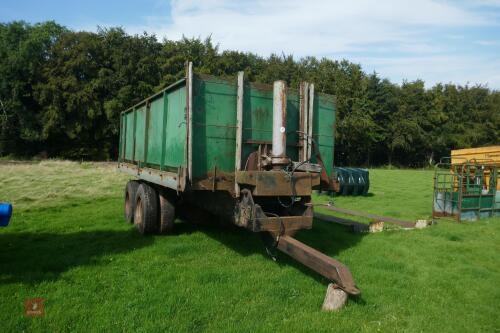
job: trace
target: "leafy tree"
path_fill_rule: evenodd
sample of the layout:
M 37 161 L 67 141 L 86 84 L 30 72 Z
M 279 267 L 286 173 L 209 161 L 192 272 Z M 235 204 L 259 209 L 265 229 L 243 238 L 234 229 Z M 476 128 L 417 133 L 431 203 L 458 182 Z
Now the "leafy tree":
M 234 79 L 237 72 L 243 70 L 249 80 L 270 83 L 278 79 L 286 80 L 291 89 L 296 89 L 301 81 L 314 82 L 316 91 L 336 95 L 337 119 L 335 156 L 337 164 L 364 165 L 396 164 L 404 166 L 423 166 L 449 154 L 449 149 L 496 144 L 500 144 L 500 92 L 478 85 L 437 84 L 429 89 L 419 80 L 398 85 L 379 77 L 377 73 L 365 74 L 360 65 L 344 60 L 309 57 L 295 59 L 292 55 L 274 54 L 266 58 L 254 54 L 234 51 L 221 51 L 210 39 L 186 38 L 176 41 L 166 39 L 159 41 L 153 34 L 130 35 L 120 28 L 99 28 L 97 32 L 76 32 L 52 22 L 31 25 L 24 22 L 0 23 L 0 156 L 9 154 L 31 156 L 43 151 L 49 155 L 81 159 L 114 159 L 117 153 L 120 112 L 160 89 L 184 77 L 186 60 L 192 61 L 198 73 L 216 75 Z
M 68 30 L 53 22 L 40 23 L 32 26 L 24 22 L 13 22 L 9 24 L 0 24 L 0 115 L 0 155 L 7 154 L 30 155 L 37 152 L 41 146 L 40 142 L 43 139 L 41 121 L 43 114 L 40 106 L 34 97 L 33 88 L 41 79 L 43 66 L 50 58 L 50 50 L 62 34 Z

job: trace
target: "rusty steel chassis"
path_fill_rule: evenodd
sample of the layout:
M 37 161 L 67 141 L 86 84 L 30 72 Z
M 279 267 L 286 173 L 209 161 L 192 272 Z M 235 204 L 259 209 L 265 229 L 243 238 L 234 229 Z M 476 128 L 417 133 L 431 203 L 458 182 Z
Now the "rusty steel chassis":
M 331 281 L 335 281 L 339 288 L 352 295 L 358 295 L 360 292 L 356 287 L 349 269 L 342 263 L 308 246 L 293 238 L 294 234 L 301 229 L 311 229 L 313 220 L 313 207 L 311 201 L 311 188 L 320 184 L 320 177 L 318 173 L 297 172 L 290 176 L 280 171 L 265 171 L 256 173 L 248 172 L 236 176 L 242 190 L 235 211 L 235 224 L 247 228 L 254 232 L 267 232 L 273 236 L 275 247 Z M 276 200 L 281 196 L 290 198 L 290 207 L 282 207 L 281 214 L 267 213 L 257 201 L 267 195 L 266 199 Z
M 177 191 L 182 199 L 220 217 L 225 220 L 254 232 L 267 232 L 273 237 L 275 247 L 326 278 L 336 283 L 337 287 L 352 295 L 360 295 L 349 269 L 344 264 L 308 246 L 293 238 L 294 234 L 301 229 L 311 229 L 313 220 L 313 206 L 311 202 L 311 195 L 312 189 L 320 184 L 320 173 L 296 172 L 290 175 L 282 171 L 238 171 L 234 173 L 211 173 L 202 179 L 195 179 L 192 183 L 188 182 L 183 190 L 175 186 L 181 174 L 173 175 L 176 179 L 168 180 L 168 173 L 152 168 L 139 168 L 135 165 L 121 162 L 118 167 L 123 171 L 149 182 L 165 186 Z M 269 210 L 269 202 L 277 203 L 280 198 L 283 204 L 291 206 L 286 208 L 282 204 Z M 234 192 L 236 180 L 240 190 L 239 196 Z

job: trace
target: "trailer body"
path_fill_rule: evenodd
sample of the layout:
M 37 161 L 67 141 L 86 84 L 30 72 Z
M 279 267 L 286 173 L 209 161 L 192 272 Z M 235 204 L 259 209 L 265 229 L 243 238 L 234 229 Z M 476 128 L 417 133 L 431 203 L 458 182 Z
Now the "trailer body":
M 228 80 L 206 75 L 192 75 L 191 79 L 183 79 L 125 111 L 121 115 L 120 143 L 119 156 L 120 167 L 151 181 L 182 192 L 186 190 L 219 190 L 226 191 L 235 196 L 235 172 L 244 170 L 249 157 L 261 145 L 271 145 L 273 118 L 273 86 L 245 82 L 242 91 L 242 101 L 238 101 L 238 83 L 234 80 Z M 300 138 L 300 131 L 305 131 L 306 121 L 301 122 L 301 114 L 309 105 L 300 105 L 308 101 L 305 95 L 311 92 L 290 90 L 287 93 L 287 107 L 286 131 L 287 141 L 286 154 L 291 160 L 300 162 L 310 157 L 312 163 L 317 163 L 317 156 L 313 152 L 313 144 L 317 145 L 328 179 L 333 182 L 334 131 L 335 125 L 335 101 L 334 96 L 313 92 L 314 100 L 312 104 L 312 140 L 308 141 Z M 237 115 L 238 103 L 242 103 L 241 138 L 237 137 Z M 309 155 L 305 155 L 304 145 L 308 148 Z M 330 186 L 325 182 L 324 187 Z

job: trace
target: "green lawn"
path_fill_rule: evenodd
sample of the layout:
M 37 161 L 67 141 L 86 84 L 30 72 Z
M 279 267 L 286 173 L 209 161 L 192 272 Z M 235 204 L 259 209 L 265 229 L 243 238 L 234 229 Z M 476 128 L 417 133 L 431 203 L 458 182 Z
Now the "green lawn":
M 9 227 L 0 229 L 0 328 L 2 332 L 40 331 L 57 332 L 156 331 L 189 332 L 207 331 L 264 332 L 286 331 L 329 332 L 373 331 L 446 332 L 500 332 L 500 218 L 458 224 L 450 221 L 440 221 L 437 225 L 421 230 L 393 230 L 375 234 L 352 234 L 343 227 L 316 220 L 313 229 L 296 235 L 300 240 L 342 261 L 349 266 L 362 293 L 361 298 L 351 300 L 341 312 L 327 313 L 320 310 L 328 281 L 283 255 L 275 262 L 267 257 L 258 236 L 242 229 L 192 224 L 177 220 L 175 235 L 143 237 L 123 221 L 122 194 L 126 178 L 107 165 L 64 162 L 44 162 L 40 164 L 0 165 L 0 201 L 14 202 L 14 216 Z M 338 206 L 409 219 L 430 218 L 432 171 L 386 170 L 371 170 L 371 195 L 367 197 L 342 197 L 333 199 Z M 23 314 L 24 299 L 36 297 L 45 298 L 45 317 L 27 319 Z M 326 197 L 317 197 L 316 202 L 326 202 Z

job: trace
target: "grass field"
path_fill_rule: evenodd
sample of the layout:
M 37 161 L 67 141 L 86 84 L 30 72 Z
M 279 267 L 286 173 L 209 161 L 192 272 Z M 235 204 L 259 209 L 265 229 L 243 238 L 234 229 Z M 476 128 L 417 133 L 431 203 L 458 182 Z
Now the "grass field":
M 49 161 L 36 164 L 0 164 L 0 200 L 14 203 L 14 216 L 9 227 L 0 229 L 0 331 L 5 332 L 39 331 L 56 332 L 145 332 L 168 331 L 175 332 L 222 331 L 245 332 L 329 332 L 333 331 L 346 332 L 500 332 L 500 218 L 460 224 L 444 220 L 426 230 L 395 230 L 374 234 L 352 234 L 343 227 L 316 220 L 313 229 L 296 235 L 300 240 L 342 261 L 350 267 L 363 296 L 353 300 L 341 312 L 327 313 L 320 310 L 328 281 L 283 255 L 275 263 L 267 257 L 258 236 L 241 229 L 177 222 L 175 235 L 142 237 L 123 220 L 122 191 L 127 178 L 115 172 L 112 165 Z M 432 171 L 386 170 L 371 170 L 371 195 L 367 197 L 335 198 L 338 206 L 409 219 L 428 218 L 430 214 Z M 45 298 L 45 317 L 27 319 L 23 314 L 24 299 L 36 297 Z M 325 197 L 317 197 L 316 202 L 326 201 Z

